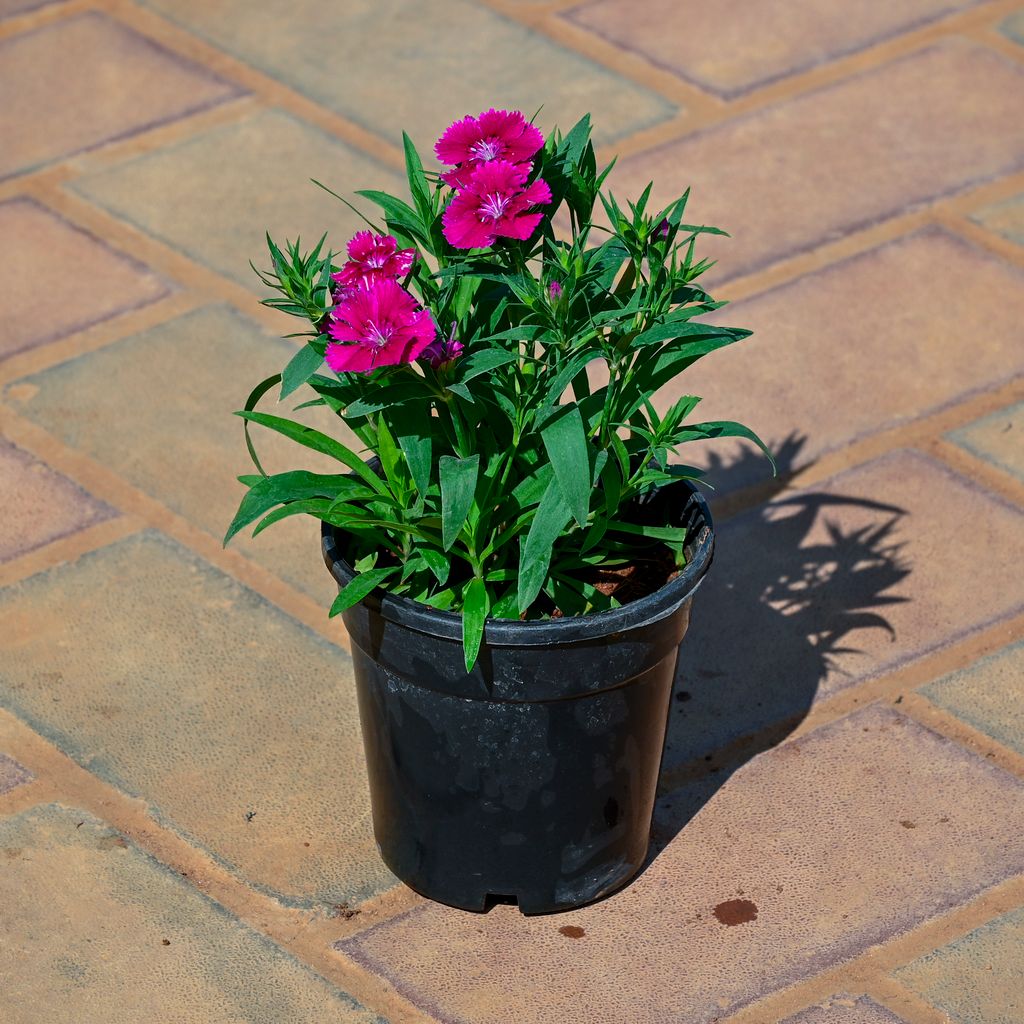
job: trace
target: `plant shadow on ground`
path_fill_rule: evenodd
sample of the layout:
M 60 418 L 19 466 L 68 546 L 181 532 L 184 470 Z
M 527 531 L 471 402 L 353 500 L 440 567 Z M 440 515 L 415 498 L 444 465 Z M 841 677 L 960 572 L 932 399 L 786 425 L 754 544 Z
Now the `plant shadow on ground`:
M 647 867 L 738 768 L 758 754 L 780 743 L 806 716 L 819 689 L 840 689 L 851 668 L 859 668 L 857 638 L 865 631 L 882 630 L 895 640 L 895 632 L 883 612 L 886 606 L 910 600 L 893 592 L 912 570 L 895 532 L 906 511 L 896 506 L 832 492 L 782 493 L 806 439 L 793 435 L 777 446 L 778 477 L 759 492 L 763 503 L 728 520 L 719 529 L 715 562 L 696 596 L 691 624 L 681 648 L 663 765 L 662 790 L 671 794 L 660 801 Z M 763 458 L 751 450 L 726 464 L 711 463 L 706 479 L 725 495 L 733 482 L 748 482 L 752 477 L 750 461 Z

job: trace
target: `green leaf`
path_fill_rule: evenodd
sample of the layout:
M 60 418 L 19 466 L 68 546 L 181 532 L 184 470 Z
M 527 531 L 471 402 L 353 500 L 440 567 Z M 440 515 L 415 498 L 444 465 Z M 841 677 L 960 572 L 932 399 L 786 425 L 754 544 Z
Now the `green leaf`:
M 685 338 L 689 341 L 724 338 L 728 339 L 727 344 L 750 336 L 752 332 L 748 330 L 724 327 L 718 327 L 704 323 L 685 322 L 686 318 L 679 316 L 648 329 L 635 337 L 630 346 L 634 348 L 665 341 Z
M 244 478 L 248 481 L 253 481 L 228 529 L 223 541 L 225 545 L 243 528 L 277 505 L 302 499 L 314 498 L 341 499 L 347 501 L 374 498 L 374 493 L 362 484 L 345 475 L 324 475 L 303 471 L 293 471 L 266 477 Z
M 384 418 L 380 417 L 377 424 L 377 441 L 376 450 L 383 471 L 392 491 L 401 501 L 404 497 L 405 491 L 404 466 L 401 466 L 400 449 Z
M 480 455 L 474 455 L 468 458 L 462 459 L 444 455 L 439 461 L 439 473 L 441 496 L 443 549 L 447 552 L 451 548 L 465 523 L 473 503 L 479 470 Z
M 579 409 L 575 406 L 567 406 L 564 413 L 558 414 L 544 426 L 541 435 L 559 486 L 576 522 L 581 526 L 585 526 L 589 509 L 591 486 L 590 460 L 586 435 Z
M 685 542 L 688 532 L 686 528 L 644 526 L 618 521 L 610 521 L 607 526 L 608 531 L 619 532 L 641 536 L 649 539 L 667 542 L 680 546 Z
M 464 658 L 467 672 L 471 670 L 477 659 L 482 642 L 490 601 L 486 586 L 482 578 L 476 577 L 469 582 L 464 592 L 462 613 Z
M 307 343 L 290 359 L 282 374 L 282 387 L 279 399 L 283 400 L 295 391 L 319 370 L 324 360 L 323 353 Z
M 393 430 L 405 457 L 411 477 L 421 498 L 426 499 L 430 487 L 432 471 L 433 443 L 431 424 L 437 421 L 417 405 L 392 406 L 391 415 Z
M 403 201 L 386 193 L 375 190 L 358 190 L 356 194 L 368 199 L 381 207 L 388 222 L 396 224 L 424 243 L 428 242 L 425 227 L 418 213 Z
M 371 569 L 356 576 L 342 588 L 332 604 L 329 615 L 333 617 L 350 608 L 365 598 L 387 578 L 397 572 L 399 567 L 392 567 Z
M 405 381 L 376 387 L 370 392 L 357 399 L 346 407 L 344 416 L 355 418 L 371 414 L 399 404 L 427 401 L 430 396 L 424 383 Z
M 517 353 L 503 349 L 485 349 L 474 351 L 456 364 L 458 369 L 457 377 L 459 382 L 463 383 L 503 365 L 513 362 L 519 357 Z
M 409 135 L 403 131 L 403 142 L 406 170 L 411 193 L 422 221 L 426 225 L 431 217 L 432 209 L 429 186 L 424 171 L 422 163 L 414 144 Z
M 591 133 L 590 113 L 584 115 L 573 127 L 566 136 L 561 147 L 564 151 L 567 161 L 574 165 L 578 163 Z
M 520 570 L 518 582 L 518 607 L 521 614 L 527 610 L 539 594 L 546 581 L 554 544 L 572 518 L 572 513 L 556 480 L 553 476 L 538 507 L 526 538 L 521 539 Z
M 436 578 L 439 585 L 443 587 L 450 573 L 450 559 L 444 554 L 432 548 L 424 547 L 417 550 L 418 552 Z
M 235 414 L 247 420 L 269 428 L 311 449 L 334 458 L 348 466 L 378 493 L 387 497 L 391 496 L 383 481 L 351 450 L 336 440 L 310 427 L 274 415 L 249 411 L 242 411 Z
M 734 421 L 710 421 L 691 425 L 676 433 L 669 442 L 674 445 L 691 440 L 699 440 L 723 437 L 736 437 L 749 440 L 758 446 L 770 461 L 774 472 L 777 469 L 773 454 L 770 450 L 755 432 L 744 425 Z
M 266 393 L 281 380 L 281 374 L 275 374 L 265 379 L 250 392 L 245 404 L 245 413 L 251 412 Z M 248 421 L 244 426 L 244 432 L 247 449 L 255 467 L 263 477 L 267 475 L 260 462 L 250 435 Z M 242 412 L 237 415 L 244 415 Z

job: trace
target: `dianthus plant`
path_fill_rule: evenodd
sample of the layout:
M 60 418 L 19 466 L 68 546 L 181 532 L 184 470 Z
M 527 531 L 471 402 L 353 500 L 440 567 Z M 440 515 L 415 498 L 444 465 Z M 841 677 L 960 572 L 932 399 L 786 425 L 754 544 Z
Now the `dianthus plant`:
M 461 615 L 467 670 L 477 658 L 486 617 L 528 619 L 550 614 L 579 615 L 616 607 L 616 598 L 594 584 L 594 571 L 631 563 L 659 543 L 682 565 L 686 531 L 678 526 L 645 524 L 636 509 L 643 496 L 700 474 L 669 459 L 683 443 L 727 435 L 759 440 L 738 422 L 692 422 L 699 399 L 688 395 L 657 404 L 655 395 L 701 357 L 751 333 L 698 319 L 720 306 L 696 280 L 711 264 L 694 256 L 697 238 L 718 228 L 684 223 L 687 193 L 661 210 L 648 209 L 651 186 L 625 208 L 602 187 L 610 167 L 598 170 L 586 116 L 565 136 L 554 130 L 547 138 L 518 112 L 490 110 L 452 124 L 434 146 L 444 172 L 426 171 L 409 136 L 403 138 L 410 199 L 370 190 L 355 193 L 381 211 L 347 245 L 345 256 L 325 250 L 325 238 L 307 254 L 298 242 L 280 247 L 268 238 L 272 268 L 260 276 L 277 294 L 265 304 L 309 322 L 305 343 L 282 371 L 255 387 L 243 412 L 247 444 L 259 473 L 240 478 L 248 490 L 226 537 L 255 522 L 255 533 L 286 517 L 304 513 L 330 524 L 343 534 L 356 575 L 335 600 L 331 615 L 350 607 L 376 588 Z M 264 473 L 249 435 L 249 424 L 259 424 L 338 461 L 337 473 Z M 304 386 L 314 394 L 300 406 L 323 406 L 342 420 L 358 446 L 282 416 L 255 410 L 260 399 L 279 383 L 282 401 Z

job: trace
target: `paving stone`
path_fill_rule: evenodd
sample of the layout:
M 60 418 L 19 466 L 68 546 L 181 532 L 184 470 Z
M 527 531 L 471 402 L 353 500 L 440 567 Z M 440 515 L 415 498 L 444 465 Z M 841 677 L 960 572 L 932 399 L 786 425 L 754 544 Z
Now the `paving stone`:
M 168 286 L 160 277 L 127 255 L 115 251 L 99 239 L 70 224 L 29 199 L 20 198 L 0 204 L 0 233 L 10 250 L 18 251 L 18 259 L 9 261 L 5 269 L 4 317 L 0 320 L 0 358 L 77 331 L 125 311 L 141 307 L 168 294 Z
M 1024 8 L 1007 17 L 999 26 L 999 30 L 1009 38 L 1018 43 L 1024 45 Z
M 295 350 L 293 344 L 271 336 L 238 313 L 222 307 L 207 307 L 47 370 L 16 384 L 11 393 L 23 397 L 20 411 L 74 447 L 84 451 L 218 538 L 222 538 L 244 492 L 234 478 L 254 471 L 245 447 L 242 422 L 231 414 L 243 407 L 249 390 L 264 377 L 281 370 Z M 279 523 L 253 540 L 240 536 L 232 544 L 300 589 L 328 605 L 337 591 L 320 556 L 318 522 L 297 517 Z M 254 441 L 267 458 L 267 472 L 338 466 L 262 428 L 254 428 Z M 301 413 L 294 417 L 329 431 L 358 448 L 357 440 L 332 416 Z M 299 393 L 277 412 L 286 415 L 304 399 Z M 267 396 L 260 408 L 274 410 L 273 396 Z
M 844 8 L 827 0 L 805 0 L 779 8 L 744 0 L 727 0 L 712 7 L 682 6 L 670 0 L 654 0 L 638 6 L 626 0 L 597 0 L 572 9 L 563 16 L 605 38 L 614 45 L 640 54 L 653 63 L 722 96 L 732 97 L 769 82 L 868 47 L 972 4 L 969 0 L 900 0 L 896 3 L 864 6 L 853 19 Z
M 895 972 L 899 981 L 918 993 L 947 1015 L 954 1024 L 1017 1024 L 1024 1019 L 1024 910 L 1016 910 L 989 923 L 943 948 L 931 953 Z
M 1024 641 L 994 654 L 965 669 L 952 673 L 922 688 L 921 692 L 933 702 L 1008 747 L 1024 755 Z
M 470 0 L 436 0 L 428 5 L 409 0 L 353 0 L 343 5 L 325 5 L 314 0 L 273 0 L 255 6 L 242 0 L 205 4 L 195 0 L 146 0 L 147 5 L 389 141 L 400 143 L 402 130 L 409 131 L 425 154 L 451 120 L 494 106 L 523 110 L 529 117 L 543 105 L 540 122 L 568 127 L 587 111 L 593 111 L 604 142 L 654 124 L 673 114 L 677 108 L 657 94 Z
M 691 625 L 681 649 L 679 678 L 671 717 L 665 765 L 672 767 L 710 753 L 724 743 L 755 734 L 779 720 L 802 718 L 813 702 L 914 661 L 1024 607 L 1024 580 L 1017 569 L 1024 554 L 1023 513 L 919 453 L 901 450 L 840 475 L 818 487 L 788 495 L 726 522 L 719 531 L 714 564 L 695 600 Z
M 0 752 L 0 795 L 10 791 L 16 787 L 32 780 L 34 776 L 25 768 L 9 756 Z
M 351 194 L 357 189 L 372 188 L 405 194 L 398 176 L 342 143 L 278 110 L 261 112 L 238 123 L 221 126 L 159 150 L 79 179 L 74 187 L 86 197 L 194 259 L 261 293 L 266 291 L 248 264 L 266 269 L 269 265 L 265 234 L 268 230 L 277 242 L 302 237 L 310 249 L 326 230 L 329 244 L 340 251 L 350 235 L 364 226 L 354 213 L 309 181 L 313 177 L 342 194 L 352 196 L 370 214 L 375 208 Z
M 0 591 L 0 702 L 101 779 L 148 802 L 156 818 L 202 847 L 251 884 L 290 904 L 354 902 L 393 883 L 374 849 L 349 655 L 295 622 L 255 594 L 164 537 L 149 532 L 125 540 Z
M 617 166 L 608 184 L 620 198 L 636 197 L 652 177 L 656 184 L 654 201 L 669 202 L 690 185 L 693 190 L 686 217 L 692 222 L 718 225 L 734 238 L 707 240 L 703 252 L 722 261 L 717 276 L 742 274 L 912 208 L 1024 166 L 1024 136 L 1016 129 L 1024 99 L 1024 71 L 1000 54 L 955 38 L 854 76 L 627 159 Z
M 1019 326 L 1024 320 L 1024 270 L 938 228 L 928 228 L 726 307 L 712 320 L 754 330 L 754 337 L 705 358 L 667 387 L 658 398 L 663 407 L 685 393 L 705 396 L 698 410 L 701 419 L 742 419 L 776 448 L 787 438 L 802 438 L 799 449 L 784 458 L 784 470 L 792 470 L 870 434 L 900 425 L 943 407 L 972 392 L 997 385 L 1024 371 L 1024 355 Z M 684 461 L 715 467 L 708 480 L 720 491 L 769 478 L 770 465 L 746 443 L 716 443 L 712 446 L 694 443 L 682 451 Z M 835 388 L 820 385 L 828 381 L 848 381 L 847 397 L 838 402 Z
M 55 2 L 55 0 L 0 0 L 0 19 L 17 14 L 21 14 Z
M 379 973 L 403 994 L 450 1024 L 503 1024 L 513 1004 L 521 1023 L 578 1020 L 606 1024 L 682 1021 L 699 1024 L 722 1018 L 759 997 L 825 969 L 958 904 L 1024 868 L 1024 838 L 1017 821 L 1024 783 L 892 710 L 875 707 L 827 726 L 739 768 L 697 811 L 684 793 L 663 801 L 659 814 L 677 834 L 635 883 L 611 899 L 572 913 L 528 918 L 507 906 L 478 917 L 429 904 L 338 944 L 347 954 Z M 748 900 L 750 913 L 730 915 L 728 902 Z M 747 923 L 723 924 L 742 915 Z
M 886 1008 L 881 1006 L 866 996 L 855 997 L 844 995 L 836 995 L 787 1019 L 783 1024 L 903 1024 L 902 1020 Z
M 0 877 L 0 1003 L 5 1024 L 112 1024 L 145 1021 L 155 1024 L 237 1024 L 275 1021 L 383 1024 L 380 1019 L 229 914 L 172 871 L 164 867 L 87 813 L 51 804 L 0 821 L 0 852 L 6 855 Z
M 950 434 L 950 438 L 973 454 L 986 460 L 1024 481 L 1024 408 L 1024 401 L 983 418 Z
M 0 177 L 33 168 L 48 161 L 185 116 L 237 95 L 240 89 L 99 13 L 85 13 L 0 41 L 0 95 L 16 96 L 18 101 L 0 105 L 0 136 L 5 139 L 0 157 Z M 55 79 L 61 82 L 60 90 L 53 87 Z
M 0 493 L 4 496 L 3 513 L 0 517 L 0 563 L 4 562 L 115 515 L 113 510 L 29 454 L 0 440 Z
M 1024 195 L 1018 195 L 1006 200 L 987 205 L 971 215 L 972 220 L 1020 245 L 1024 245 Z

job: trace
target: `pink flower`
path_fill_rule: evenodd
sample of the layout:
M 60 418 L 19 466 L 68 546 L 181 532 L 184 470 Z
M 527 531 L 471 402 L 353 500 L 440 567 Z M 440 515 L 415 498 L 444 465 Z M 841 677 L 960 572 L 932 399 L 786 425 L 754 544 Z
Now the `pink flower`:
M 479 165 L 469 176 L 446 209 L 443 216 L 443 232 L 449 243 L 456 248 L 466 249 L 491 246 L 498 236 L 522 240 L 530 237 L 542 219 L 542 213 L 526 212 L 536 205 L 549 203 L 552 198 L 550 188 L 541 178 L 526 186 L 526 180 L 532 166 L 528 164 L 515 164 L 502 160 L 493 160 Z
M 549 295 L 552 302 L 557 302 L 563 296 L 563 290 L 560 284 L 556 281 L 552 280 L 548 286 Z
M 529 161 L 544 144 L 544 138 L 540 131 L 519 112 L 490 109 L 475 117 L 467 117 L 450 125 L 435 145 L 435 153 L 442 163 L 456 166 L 456 170 L 448 172 L 441 177 L 452 187 L 461 187 L 469 173 L 482 163 L 500 159 L 514 164 Z
M 437 338 L 419 354 L 421 359 L 427 361 L 434 370 L 447 368 L 460 356 L 464 349 L 464 345 L 455 338 L 457 324 L 453 322 L 449 337 L 445 339 Z
M 413 296 L 390 278 L 376 280 L 368 288 L 355 290 L 329 312 L 331 319 L 327 333 L 335 340 L 327 345 L 325 357 L 328 365 L 337 372 L 369 372 L 383 366 L 412 363 L 436 337 L 436 326 L 430 312 L 419 307 Z
M 380 280 L 404 277 L 410 270 L 417 254 L 414 248 L 399 250 L 397 241 L 392 235 L 374 235 L 368 229 L 357 233 L 349 242 L 347 248 L 349 259 L 341 270 L 331 275 L 339 287 L 335 291 L 336 301 L 342 301 L 355 289 L 366 288 Z

